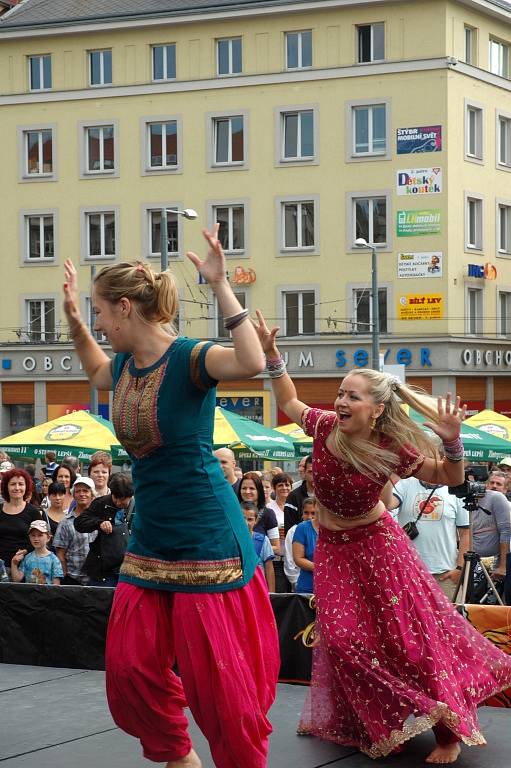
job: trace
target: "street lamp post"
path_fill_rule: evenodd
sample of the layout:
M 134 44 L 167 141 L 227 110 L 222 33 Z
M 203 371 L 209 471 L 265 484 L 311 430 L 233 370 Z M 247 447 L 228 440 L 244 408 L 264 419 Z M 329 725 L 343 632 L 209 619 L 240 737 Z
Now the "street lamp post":
M 378 285 L 377 264 L 376 247 L 374 243 L 369 243 L 363 238 L 357 238 L 355 241 L 355 246 L 361 248 L 370 249 L 372 254 L 371 271 L 372 282 L 371 293 L 372 321 L 371 325 L 372 341 L 372 369 L 380 371 L 379 344 L 379 308 Z
M 182 210 L 162 208 L 161 211 L 160 234 L 161 252 L 161 270 L 162 272 L 168 269 L 168 243 L 167 220 L 167 216 L 168 212 L 174 213 L 177 215 L 181 215 L 187 219 L 194 220 L 198 218 L 197 212 L 193 209 L 186 209 Z

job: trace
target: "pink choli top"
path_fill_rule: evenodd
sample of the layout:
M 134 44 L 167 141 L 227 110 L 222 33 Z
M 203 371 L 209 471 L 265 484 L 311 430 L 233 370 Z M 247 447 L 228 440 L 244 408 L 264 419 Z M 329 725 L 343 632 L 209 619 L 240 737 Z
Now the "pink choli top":
M 382 489 L 389 478 L 384 475 L 375 475 L 371 477 L 364 475 L 349 463 L 335 457 L 326 446 L 326 440 L 336 421 L 336 413 L 315 408 L 307 408 L 302 417 L 304 433 L 314 438 L 312 455 L 313 459 L 313 486 L 318 501 L 332 513 L 342 518 L 357 518 L 366 515 L 376 506 Z M 408 477 L 421 467 L 425 457 L 411 444 L 401 446 L 398 452 L 399 462 L 394 471 L 401 478 Z M 385 446 L 384 440 L 379 444 Z

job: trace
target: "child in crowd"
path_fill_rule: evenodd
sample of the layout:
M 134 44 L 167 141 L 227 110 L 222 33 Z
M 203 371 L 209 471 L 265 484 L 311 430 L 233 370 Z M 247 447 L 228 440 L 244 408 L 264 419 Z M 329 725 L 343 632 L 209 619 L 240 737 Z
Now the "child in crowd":
M 312 514 L 309 519 L 302 522 L 297 525 L 293 538 L 292 548 L 293 558 L 300 571 L 296 585 L 296 592 L 301 593 L 314 593 L 314 554 L 316 547 L 319 529 L 319 525 L 316 519 L 317 509 L 317 503 L 315 499 L 307 499 L 307 506 Z M 311 501 L 313 506 L 308 507 Z
M 241 507 L 254 543 L 254 547 L 259 560 L 258 565 L 263 569 L 268 587 L 269 592 L 275 592 L 275 575 L 272 561 L 275 557 L 271 544 L 267 536 L 261 533 L 254 531 L 254 527 L 257 521 L 258 513 L 256 505 L 250 501 L 241 501 Z
M 293 538 L 298 524 L 294 524 L 288 531 L 286 535 L 284 549 L 284 571 L 287 578 L 291 585 L 293 591 L 297 591 L 296 586 L 300 573 L 300 569 L 296 564 L 293 557 Z M 316 502 L 315 497 L 309 497 L 303 500 L 302 509 L 302 522 L 310 520 L 315 516 Z
M 35 520 L 30 525 L 28 535 L 33 551 L 27 554 L 27 549 L 18 550 L 11 560 L 11 577 L 13 582 L 22 582 L 39 584 L 60 585 L 60 579 L 64 576 L 61 564 L 56 555 L 48 550 L 48 546 L 51 536 L 50 530 L 47 522 L 43 520 Z

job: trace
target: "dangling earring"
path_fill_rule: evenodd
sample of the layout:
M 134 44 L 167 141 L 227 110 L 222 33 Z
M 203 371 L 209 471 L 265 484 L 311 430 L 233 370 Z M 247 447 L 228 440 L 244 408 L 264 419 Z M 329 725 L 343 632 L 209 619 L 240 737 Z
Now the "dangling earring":
M 118 325 L 114 327 L 114 330 L 118 331 L 120 330 L 120 326 Z
M 377 420 L 375 417 L 372 417 L 370 422 L 370 426 L 371 430 L 374 430 L 376 426 Z

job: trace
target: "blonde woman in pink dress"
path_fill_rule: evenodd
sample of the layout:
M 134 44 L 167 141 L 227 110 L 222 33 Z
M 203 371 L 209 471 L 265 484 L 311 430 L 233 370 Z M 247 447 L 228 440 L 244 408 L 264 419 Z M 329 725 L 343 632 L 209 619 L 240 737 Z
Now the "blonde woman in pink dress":
M 496 648 L 460 616 L 430 576 L 404 532 L 387 511 L 379 497 L 391 476 L 407 477 L 413 475 L 426 482 L 452 486 L 463 482 L 463 446 L 460 439 L 460 426 L 466 412 L 457 398 L 434 401 L 416 394 L 394 377 L 369 369 L 354 369 L 343 378 L 331 412 L 309 407 L 299 399 L 276 346 L 277 327 L 270 330 L 259 312 L 257 330 L 267 359 L 267 368 L 279 407 L 313 439 L 313 484 L 319 507 L 320 532 L 315 557 L 315 587 L 319 641 L 315 649 L 311 685 L 298 730 L 347 746 L 353 746 L 373 758 L 386 756 L 420 732 L 432 727 L 438 743 L 426 763 L 454 763 L 460 753 L 460 744 L 484 745 L 475 710 L 488 696 L 511 685 L 511 658 Z M 427 416 L 427 425 L 444 443 L 445 458 L 440 460 L 431 441 L 401 408 L 403 401 Z

